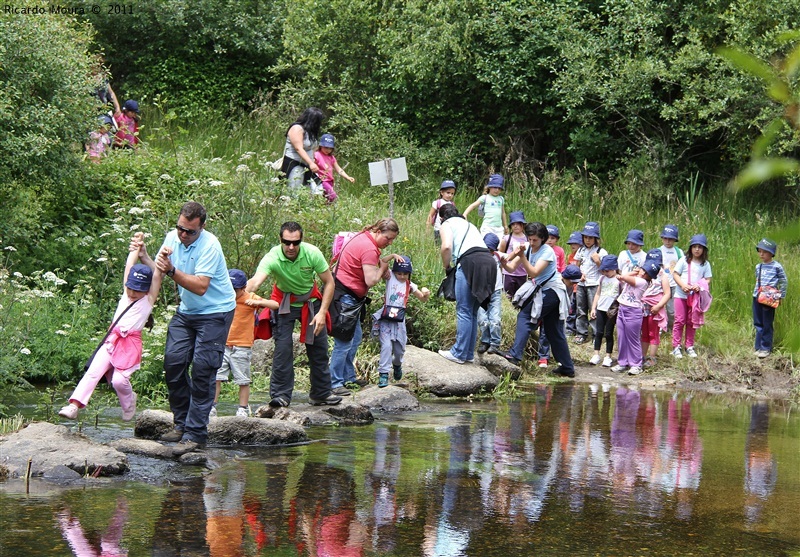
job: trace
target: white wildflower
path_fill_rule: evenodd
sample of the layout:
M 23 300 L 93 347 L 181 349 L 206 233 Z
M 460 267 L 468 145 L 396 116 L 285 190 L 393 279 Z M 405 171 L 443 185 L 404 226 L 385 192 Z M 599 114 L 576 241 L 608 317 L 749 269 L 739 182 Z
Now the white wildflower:
M 145 213 L 145 209 L 138 207 L 131 207 L 127 213 L 136 215 Z
M 25 317 L 29 317 L 32 315 L 28 312 L 24 312 L 23 315 Z M 2 309 L 1 307 L 0 309 Z
M 55 331 L 55 334 L 63 336 L 68 336 L 69 333 L 66 331 L 60 329 Z
M 190 180 L 188 183 L 187 181 L 187 186 L 196 186 L 200 185 L 200 181 L 195 179 L 196 180 Z
M 42 276 L 46 281 L 51 282 L 58 286 L 66 284 L 65 280 L 59 278 L 54 272 L 48 271 Z
M 106 257 L 101 257 L 96 259 L 96 262 L 104 262 L 108 261 L 108 258 Z
M 247 160 L 251 159 L 251 158 L 254 153 L 252 152 L 247 152 L 243 154 L 242 154 L 239 159 L 240 161 Z
M 165 173 L 161 175 L 160 176 L 159 178 L 164 181 L 172 181 L 173 179 L 169 174 Z
M 261 234 L 253 234 L 250 238 L 251 241 L 254 241 L 262 239 L 264 236 Z
M 31 351 L 27 348 L 24 347 L 20 349 L 20 353 L 24 355 L 30 355 L 31 353 Z
M 225 184 L 225 182 L 217 180 L 211 180 L 208 184 L 212 187 L 217 187 L 221 186 Z
M 11 246 L 7 246 L 3 249 L 7 251 L 14 252 L 18 250 L 15 247 Z
M 361 227 L 362 223 L 361 219 L 360 219 L 356 217 L 356 218 L 351 219 L 351 223 L 352 223 Z
M 68 329 L 72 327 L 71 324 L 62 324 L 62 328 Z
M 14 272 L 13 275 L 18 278 L 23 278 L 23 277 L 22 273 L 18 272 Z
M 140 225 L 138 224 L 133 224 L 129 229 L 132 231 L 138 230 L 140 227 Z
M 219 157 L 215 157 L 210 160 L 211 163 L 217 163 L 222 161 L 223 160 Z
M 250 171 L 249 167 L 245 164 L 240 164 L 235 169 L 237 173 L 249 172 Z
M 273 183 L 277 183 L 279 180 L 279 178 L 278 177 L 274 177 L 269 180 Z

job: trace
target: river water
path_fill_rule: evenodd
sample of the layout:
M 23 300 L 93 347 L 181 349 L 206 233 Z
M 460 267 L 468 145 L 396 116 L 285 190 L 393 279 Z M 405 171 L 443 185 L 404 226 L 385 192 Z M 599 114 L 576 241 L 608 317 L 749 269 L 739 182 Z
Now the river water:
M 535 386 L 522 398 L 512 402 L 428 402 L 424 412 L 378 417 L 374 426 L 309 429 L 310 445 L 282 448 L 208 449 L 220 466 L 210 471 L 133 457 L 130 480 L 90 480 L 66 487 L 36 480 L 27 495 L 20 481 L 0 482 L 0 556 L 297 556 L 485 556 L 574 555 L 800 555 L 800 420 L 795 407 L 787 403 L 698 394 L 657 392 L 590 385 Z M 85 432 L 98 439 L 132 435 L 132 426 L 118 423 Z

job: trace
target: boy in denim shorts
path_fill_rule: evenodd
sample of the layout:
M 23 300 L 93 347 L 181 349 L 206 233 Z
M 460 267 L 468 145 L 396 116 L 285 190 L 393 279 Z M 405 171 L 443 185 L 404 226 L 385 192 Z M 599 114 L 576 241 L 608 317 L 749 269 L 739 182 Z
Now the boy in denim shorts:
M 229 380 L 229 375 L 232 374 L 234 383 L 239 386 L 239 407 L 236 413 L 237 417 L 248 417 L 250 414 L 249 401 L 251 376 L 250 367 L 254 337 L 254 314 L 255 308 L 269 308 L 273 310 L 278 310 L 278 303 L 272 300 L 267 300 L 253 293 L 246 293 L 247 277 L 243 271 L 238 269 L 230 269 L 229 274 L 236 296 L 236 307 L 227 340 L 222 365 L 216 374 L 216 386 L 214 402 L 208 417 L 217 417 L 216 405 L 221 391 L 221 383 Z

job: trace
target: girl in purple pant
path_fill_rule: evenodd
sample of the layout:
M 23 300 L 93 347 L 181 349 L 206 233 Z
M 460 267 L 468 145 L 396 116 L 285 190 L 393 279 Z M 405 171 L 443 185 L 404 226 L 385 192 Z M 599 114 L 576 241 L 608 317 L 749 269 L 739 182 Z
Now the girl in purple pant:
M 619 276 L 618 280 L 624 284 L 623 290 L 618 299 L 619 303 L 617 322 L 619 353 L 617 365 L 610 369 L 615 372 L 621 372 L 627 370 L 630 375 L 637 375 L 641 373 L 643 360 L 640 340 L 643 311 L 642 297 L 649 283 L 658 276 L 660 269 L 659 265 L 651 261 L 646 261 L 642 266 L 631 273 Z

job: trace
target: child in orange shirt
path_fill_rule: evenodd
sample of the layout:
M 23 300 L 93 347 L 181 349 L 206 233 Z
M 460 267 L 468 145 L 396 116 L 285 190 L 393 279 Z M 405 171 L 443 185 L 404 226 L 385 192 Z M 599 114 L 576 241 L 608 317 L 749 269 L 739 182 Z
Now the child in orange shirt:
M 221 382 L 229 380 L 229 374 L 232 373 L 234 382 L 239 386 L 239 407 L 236 413 L 237 417 L 246 417 L 250 416 L 249 400 L 251 376 L 250 365 L 254 340 L 254 308 L 269 308 L 276 311 L 279 306 L 277 302 L 263 298 L 253 293 L 246 292 L 247 276 L 241 269 L 229 269 L 229 275 L 236 294 L 236 305 L 226 344 L 222 367 L 217 371 L 214 401 L 209 417 L 217 417 L 216 405 L 221 391 Z

